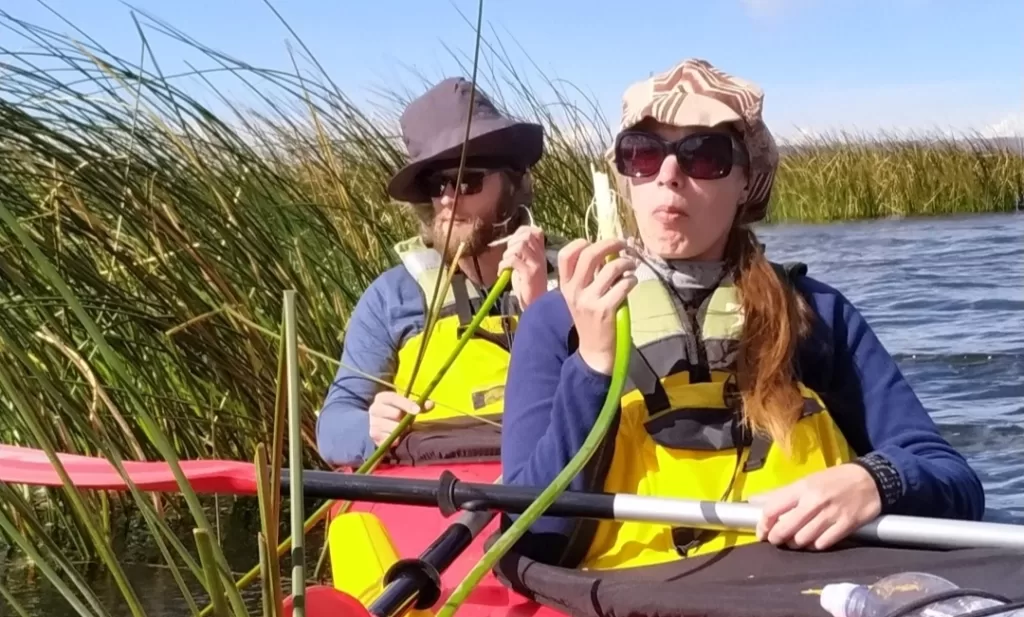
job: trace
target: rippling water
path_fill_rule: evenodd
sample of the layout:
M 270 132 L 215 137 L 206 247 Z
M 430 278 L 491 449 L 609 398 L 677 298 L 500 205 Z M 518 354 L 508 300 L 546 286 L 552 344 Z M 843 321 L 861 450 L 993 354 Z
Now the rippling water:
M 1024 523 L 1024 214 L 879 221 L 834 225 L 797 225 L 766 228 L 759 233 L 771 259 L 782 261 L 802 261 L 808 264 L 810 275 L 838 289 L 858 307 L 897 362 L 948 440 L 966 456 L 984 481 L 987 499 L 986 519 Z
M 953 445 L 965 454 L 983 479 L 987 494 L 987 520 L 1024 523 L 1024 214 L 1013 215 L 890 221 L 820 226 L 776 226 L 759 232 L 773 260 L 807 262 L 812 276 L 839 289 L 861 310 Z M 131 568 L 131 575 L 149 616 L 176 617 L 189 612 L 166 571 Z M 31 617 L 75 615 L 47 585 L 26 579 L 21 569 L 0 577 L 28 607 Z M 113 615 L 128 615 L 111 579 L 97 577 L 92 584 Z M 316 551 L 308 551 L 307 558 L 315 563 Z M 237 542 L 248 542 L 251 535 L 245 533 Z M 8 614 L 0 599 L 0 616 Z M 254 585 L 248 599 L 256 602 Z

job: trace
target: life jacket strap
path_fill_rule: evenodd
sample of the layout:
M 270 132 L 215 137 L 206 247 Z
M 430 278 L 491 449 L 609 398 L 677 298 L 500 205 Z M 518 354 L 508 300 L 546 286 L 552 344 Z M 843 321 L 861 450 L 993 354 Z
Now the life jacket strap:
M 666 391 L 657 374 L 636 346 L 631 347 L 631 360 L 629 364 L 628 374 L 633 386 L 642 394 L 649 416 L 671 409 L 670 401 Z
M 468 281 L 466 277 L 463 273 L 459 272 L 452 277 L 451 286 L 454 297 L 455 305 L 460 325 L 459 334 L 461 335 L 465 328 L 471 323 L 473 315 L 472 307 L 469 300 L 467 289 Z
M 459 272 L 452 277 L 452 289 L 456 311 L 459 321 L 459 326 L 456 334 L 461 337 L 472 322 L 474 310 L 468 295 L 468 290 L 469 281 L 463 273 Z M 474 334 L 474 337 L 483 339 L 493 343 L 505 350 L 510 352 L 511 342 L 511 318 L 507 315 L 502 315 L 502 328 L 504 336 L 489 331 L 479 327 Z
M 743 467 L 743 471 L 747 473 L 761 469 L 765 464 L 773 442 L 770 438 L 759 434 L 754 437 L 752 441 L 748 458 Z
M 672 527 L 671 532 L 676 551 L 681 557 L 687 557 L 690 553 L 718 536 L 721 532 L 717 530 L 683 527 Z M 736 464 L 728 484 L 718 501 L 728 501 L 740 471 L 740 463 L 743 459 L 744 443 L 740 442 L 736 449 Z M 761 467 L 764 464 L 762 459 Z

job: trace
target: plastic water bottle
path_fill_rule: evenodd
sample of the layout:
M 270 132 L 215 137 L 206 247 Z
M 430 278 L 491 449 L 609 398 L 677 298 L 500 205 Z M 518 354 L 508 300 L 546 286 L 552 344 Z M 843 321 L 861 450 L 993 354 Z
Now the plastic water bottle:
M 870 586 L 847 583 L 828 584 L 822 589 L 820 605 L 834 617 L 884 617 L 901 607 L 941 592 L 958 589 L 957 585 L 941 577 L 922 572 L 906 572 L 889 576 Z M 986 608 L 1004 604 L 997 600 L 976 596 L 962 596 L 937 601 L 907 613 L 904 617 L 955 617 Z M 1012 612 L 997 613 L 1002 617 L 1024 617 L 1024 609 L 1011 609 Z

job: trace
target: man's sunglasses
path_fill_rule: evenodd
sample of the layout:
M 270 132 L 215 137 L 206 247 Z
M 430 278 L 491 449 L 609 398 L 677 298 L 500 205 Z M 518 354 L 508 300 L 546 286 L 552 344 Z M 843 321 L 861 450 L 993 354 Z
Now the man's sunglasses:
M 715 132 L 694 133 L 672 142 L 663 139 L 655 134 L 642 131 L 625 131 L 617 136 L 614 147 L 615 165 L 620 174 L 635 178 L 645 178 L 657 175 L 665 158 L 674 153 L 683 172 L 691 178 L 706 180 L 723 178 L 730 174 L 734 164 L 747 165 L 748 157 L 741 143 L 730 134 Z
M 454 186 L 458 178 L 458 169 L 428 172 L 420 180 L 426 194 L 431 198 L 440 198 L 449 188 Z M 463 169 L 460 186 L 458 193 L 462 195 L 471 195 L 479 193 L 483 189 L 484 180 L 487 175 L 495 172 L 497 170 L 475 169 Z

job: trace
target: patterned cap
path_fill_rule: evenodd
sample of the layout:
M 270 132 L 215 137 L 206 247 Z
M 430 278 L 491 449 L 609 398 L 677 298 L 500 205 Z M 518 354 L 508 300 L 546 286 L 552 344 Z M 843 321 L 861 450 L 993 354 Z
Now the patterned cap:
M 743 136 L 743 141 L 749 157 L 749 194 L 738 215 L 739 222 L 754 222 L 763 219 L 766 214 L 779 157 L 775 142 L 762 117 L 763 91 L 751 82 L 729 75 L 701 59 L 689 59 L 667 71 L 631 85 L 624 94 L 620 130 L 629 129 L 648 117 L 673 126 L 712 126 L 722 123 L 733 123 Z

